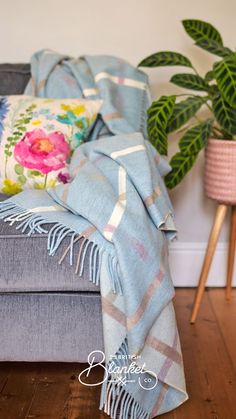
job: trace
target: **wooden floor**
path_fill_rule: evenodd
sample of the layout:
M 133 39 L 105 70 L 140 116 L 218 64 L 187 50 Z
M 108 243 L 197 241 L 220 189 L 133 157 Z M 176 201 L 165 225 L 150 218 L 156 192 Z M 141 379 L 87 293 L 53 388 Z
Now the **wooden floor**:
M 234 290 L 232 299 L 229 303 L 225 299 L 224 290 L 212 289 L 205 292 L 204 299 L 196 325 L 189 325 L 190 312 L 193 300 L 194 290 L 178 289 L 175 298 L 175 305 L 183 352 L 189 400 L 184 404 L 172 412 L 161 416 L 164 419 L 236 419 L 236 290 Z M 85 364 L 54 364 L 0 363 L 0 419 L 35 419 L 39 418 L 52 419 L 95 419 L 109 418 L 98 410 L 100 387 L 86 387 L 80 384 L 77 378 L 80 371 L 85 368 Z M 102 371 L 98 368 L 94 372 L 93 380 L 102 376 Z

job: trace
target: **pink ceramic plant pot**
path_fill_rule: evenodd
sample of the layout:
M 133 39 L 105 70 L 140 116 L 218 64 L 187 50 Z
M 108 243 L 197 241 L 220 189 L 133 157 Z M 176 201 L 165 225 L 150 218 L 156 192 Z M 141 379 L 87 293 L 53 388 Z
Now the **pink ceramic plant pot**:
M 236 205 L 236 141 L 232 140 L 226 140 L 210 139 L 206 148 L 206 153 L 205 174 L 204 183 L 206 195 L 210 198 L 220 203 L 231 205 Z

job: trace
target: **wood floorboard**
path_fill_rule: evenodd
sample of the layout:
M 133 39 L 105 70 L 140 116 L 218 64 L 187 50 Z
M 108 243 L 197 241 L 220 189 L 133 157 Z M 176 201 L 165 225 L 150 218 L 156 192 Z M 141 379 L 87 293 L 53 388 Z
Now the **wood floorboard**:
M 232 294 L 232 298 L 228 301 L 226 300 L 225 295 L 222 289 L 209 289 L 209 297 L 222 334 L 229 354 L 235 370 L 236 372 L 236 290 L 233 290 Z
M 209 300 L 209 293 L 205 291 L 203 300 L 197 321 L 193 326 L 189 322 L 195 290 L 188 290 L 180 289 L 176 291 L 175 306 L 183 353 L 188 394 L 189 394 L 189 400 L 175 411 L 176 419 L 232 419 L 236 418 L 236 407 L 235 403 L 236 387 L 236 378 L 235 371 L 222 336 L 220 328 Z M 168 415 L 162 417 L 168 419 Z M 222 298 L 224 298 L 222 289 Z
M 0 395 L 3 390 L 8 380 L 11 369 L 11 364 L 7 363 L 8 362 L 4 362 L 0 364 L 1 365 L 0 370 Z
M 39 364 L 25 363 L 15 363 L 11 365 L 11 369 L 6 383 L 0 394 L 0 419 L 25 419 L 26 415 L 32 399 L 35 393 L 37 386 L 38 373 L 40 368 Z
M 100 411 L 99 410 L 100 391 L 101 387 L 87 387 L 80 383 L 78 379 L 75 379 L 70 385 L 71 391 L 70 396 L 67 402 L 67 414 L 66 419 L 86 419 L 92 417 L 95 419 L 109 418 L 106 414 Z M 101 382 L 104 373 L 101 367 L 97 367 L 94 371 L 92 376 L 90 380 L 86 380 L 86 382 L 96 383 Z M 87 367 L 86 363 L 77 370 L 76 378 L 77 378 L 80 372 Z
M 174 301 L 182 346 L 189 400 L 181 406 L 173 411 L 161 416 L 164 419 L 236 419 L 236 339 L 235 335 L 236 313 L 236 290 L 234 290 L 231 303 L 225 301 L 224 291 L 215 289 L 205 292 L 198 319 L 195 325 L 189 325 L 189 319 L 195 290 L 187 289 L 178 289 Z M 0 419 L 104 419 L 109 417 L 104 413 L 99 411 L 100 387 L 87 387 L 78 382 L 78 375 L 85 368 L 87 364 L 61 363 L 0 363 Z M 100 381 L 103 375 L 102 368 L 94 369 L 91 377 L 91 381 Z
M 70 395 L 70 382 L 74 378 L 78 368 L 77 364 L 53 363 L 43 364 L 42 373 L 39 378 L 38 383 L 37 390 L 35 394 L 26 416 L 27 419 L 40 418 L 51 419 L 58 418 L 67 418 L 67 401 Z
M 39 418 L 50 419 L 74 419 L 78 418 L 83 419 L 92 417 L 97 418 L 108 417 L 100 415 L 98 408 L 99 403 L 100 389 L 97 391 L 92 387 L 84 387 L 78 380 L 78 376 L 81 371 L 87 367 L 87 364 L 44 364 L 44 375 L 40 378 L 36 393 L 26 416 L 27 419 Z M 92 377 L 93 383 L 96 379 L 101 382 L 102 372 L 98 367 Z

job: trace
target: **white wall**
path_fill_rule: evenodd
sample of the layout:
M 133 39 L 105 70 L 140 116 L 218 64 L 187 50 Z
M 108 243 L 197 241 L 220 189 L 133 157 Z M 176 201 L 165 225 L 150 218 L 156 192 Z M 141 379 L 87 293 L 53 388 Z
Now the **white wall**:
M 235 47 L 235 30 L 236 4 L 235 0 L 168 0 L 120 0 L 119 2 L 110 0 L 56 0 L 43 0 L 39 1 L 25 0 L 0 0 L 0 62 L 6 62 L 29 61 L 31 54 L 36 50 L 46 47 L 77 56 L 84 53 L 91 54 L 105 53 L 121 56 L 134 64 L 138 63 L 141 59 L 149 54 L 162 49 L 179 51 L 189 56 L 200 71 L 204 73 L 211 65 L 215 57 L 208 54 L 193 46 L 190 38 L 185 34 L 180 21 L 185 18 L 198 18 L 208 20 L 221 31 L 226 44 L 231 47 Z M 176 218 L 179 231 L 179 245 L 181 249 L 191 246 L 201 248 L 201 259 L 203 255 L 214 211 L 216 205 L 204 197 L 202 186 L 203 155 L 193 171 L 178 188 L 170 193 L 176 210 Z M 173 71 L 179 70 L 162 68 L 149 71 L 153 95 L 154 97 L 171 92 L 179 93 L 180 89 L 169 86 L 168 80 Z M 200 266 L 198 261 L 198 266 L 187 273 L 187 277 L 182 282 L 191 284 L 196 281 Z M 224 243 L 227 239 L 227 223 L 225 223 L 220 240 Z M 222 283 L 224 279 L 217 274 L 213 283 Z M 173 153 L 175 139 L 171 138 Z M 192 262 L 195 260 L 193 251 Z M 182 251 L 182 258 L 186 254 Z

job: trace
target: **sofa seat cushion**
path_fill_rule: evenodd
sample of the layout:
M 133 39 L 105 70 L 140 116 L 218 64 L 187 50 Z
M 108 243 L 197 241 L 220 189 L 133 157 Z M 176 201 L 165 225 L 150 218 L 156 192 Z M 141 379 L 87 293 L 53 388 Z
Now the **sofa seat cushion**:
M 99 294 L 95 293 L 67 293 L 22 293 L 0 294 L 0 321 L 1 325 L 0 332 L 0 361 L 55 362 L 87 362 L 89 353 L 95 350 L 104 350 L 101 305 L 101 299 Z M 3 417 L 0 412 L 1 419 Z
M 54 256 L 49 256 L 47 249 L 47 234 L 35 234 L 29 237 L 0 219 L 0 292 L 28 292 L 51 291 L 66 291 L 99 292 L 99 286 L 96 285 L 89 281 L 89 251 L 86 255 L 83 277 L 79 277 L 75 272 L 75 266 L 70 266 L 68 258 L 63 262 L 60 266 L 58 262 L 64 250 L 70 243 L 70 238 L 65 238 L 63 242 Z M 79 244 L 75 250 L 75 260 L 79 250 Z M 1 194 L 0 200 L 4 200 L 8 197 Z

